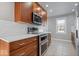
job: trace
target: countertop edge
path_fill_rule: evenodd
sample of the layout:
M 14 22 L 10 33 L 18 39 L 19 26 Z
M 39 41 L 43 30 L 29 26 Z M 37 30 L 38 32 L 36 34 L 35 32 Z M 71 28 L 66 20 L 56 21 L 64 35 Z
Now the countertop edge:
M 7 38 L 1 38 L 0 36 L 0 40 L 2 40 L 9 43 L 12 42 L 23 39 L 28 38 L 29 38 L 41 35 L 42 34 L 33 34 L 33 35 L 26 37 L 23 38 L 23 37 L 19 39 L 16 38 L 16 40 L 12 40 L 12 41 L 7 40 Z M 51 32 L 46 32 L 49 33 Z M 44 34 L 46 33 L 41 33 Z
M 13 42 L 15 41 L 24 39 L 34 37 L 39 36 L 37 35 L 33 35 L 35 36 L 26 37 L 19 39 L 10 41 L 3 38 L 0 38 L 0 40 L 2 40 L 8 43 Z
M 0 39 L 1 40 L 2 40 L 8 43 L 9 43 L 9 41 L 5 39 L 1 38 Z

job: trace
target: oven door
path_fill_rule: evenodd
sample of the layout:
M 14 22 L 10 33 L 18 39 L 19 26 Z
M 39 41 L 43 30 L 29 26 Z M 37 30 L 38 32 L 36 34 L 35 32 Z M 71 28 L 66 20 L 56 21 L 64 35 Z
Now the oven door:
M 42 35 L 39 37 L 39 54 L 40 56 L 45 54 L 46 51 L 48 47 L 48 35 L 46 34 Z
M 48 42 L 46 42 L 40 45 L 40 54 L 41 56 L 45 54 L 46 51 L 48 46 Z

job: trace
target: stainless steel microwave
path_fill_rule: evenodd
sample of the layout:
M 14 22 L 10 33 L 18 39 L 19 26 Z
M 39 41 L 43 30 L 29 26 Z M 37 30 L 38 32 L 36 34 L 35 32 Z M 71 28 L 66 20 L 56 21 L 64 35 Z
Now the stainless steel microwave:
M 33 24 L 37 25 L 41 25 L 42 24 L 42 20 L 40 16 L 33 12 L 32 15 L 33 19 L 32 17 L 33 21 Z

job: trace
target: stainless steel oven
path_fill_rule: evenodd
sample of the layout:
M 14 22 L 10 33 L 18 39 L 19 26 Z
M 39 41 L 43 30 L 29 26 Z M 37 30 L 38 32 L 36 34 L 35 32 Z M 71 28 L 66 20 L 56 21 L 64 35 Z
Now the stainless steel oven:
M 44 55 L 47 49 L 48 45 L 48 34 L 43 34 L 39 36 L 39 55 Z

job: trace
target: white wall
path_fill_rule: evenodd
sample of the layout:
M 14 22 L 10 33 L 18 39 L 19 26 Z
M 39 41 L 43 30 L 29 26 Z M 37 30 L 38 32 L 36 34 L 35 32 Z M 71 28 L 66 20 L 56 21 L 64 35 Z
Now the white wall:
M 7 20 L 14 21 L 14 3 L 12 2 L 0 2 L 0 20 Z
M 52 37 L 55 38 L 68 40 L 72 37 L 70 37 L 71 35 L 71 27 L 74 26 L 75 22 L 75 14 L 73 13 L 71 14 L 65 15 L 54 17 L 50 17 L 48 20 L 48 31 L 52 33 Z M 56 18 L 60 18 L 61 17 L 65 17 L 66 19 L 66 33 L 65 34 L 57 33 L 56 32 Z

